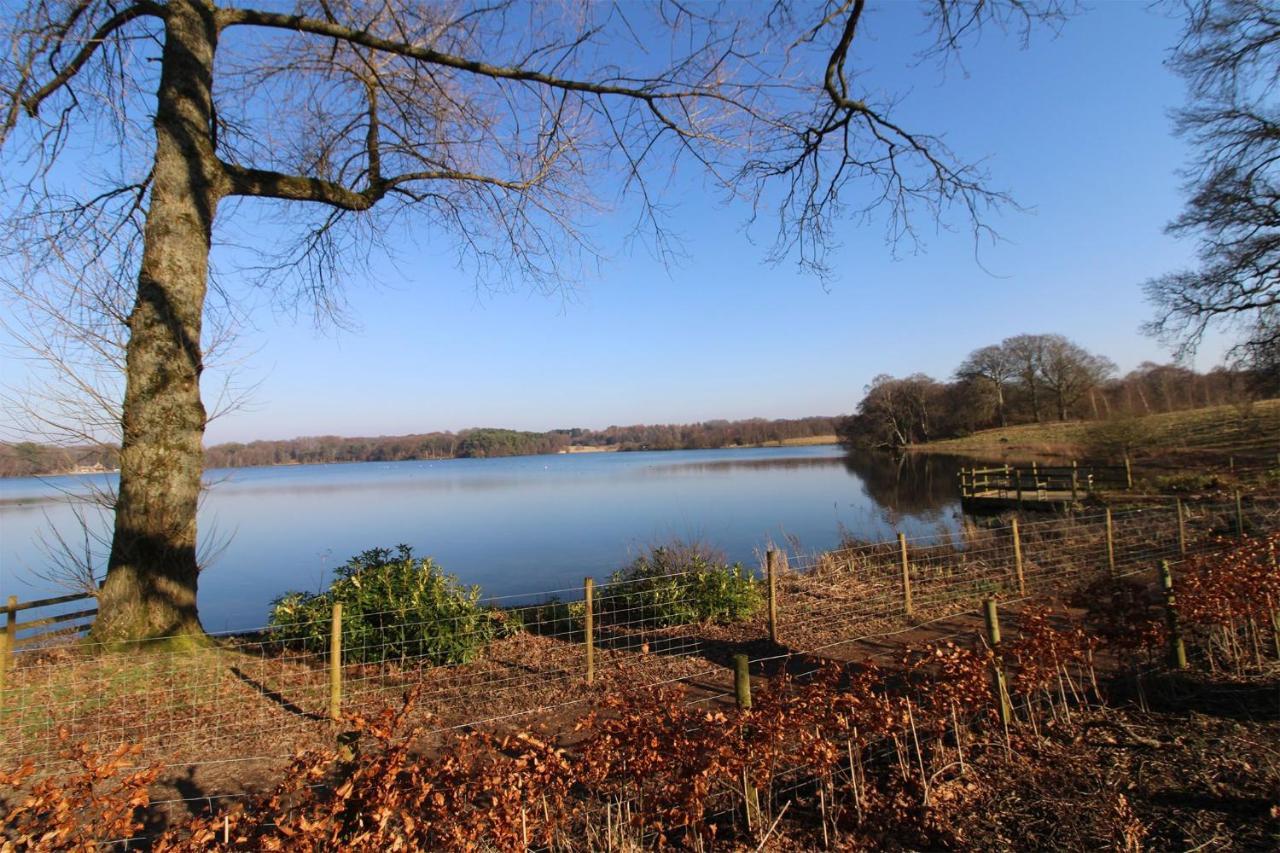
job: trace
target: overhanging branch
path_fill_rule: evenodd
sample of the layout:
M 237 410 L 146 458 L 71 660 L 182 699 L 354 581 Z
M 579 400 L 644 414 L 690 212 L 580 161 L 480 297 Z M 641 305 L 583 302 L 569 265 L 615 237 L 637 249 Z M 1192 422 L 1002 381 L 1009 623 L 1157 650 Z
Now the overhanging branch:
M 34 117 L 38 112 L 41 103 L 60 88 L 68 83 L 83 67 L 104 42 L 116 31 L 137 18 L 147 16 L 164 17 L 164 9 L 153 3 L 142 0 L 118 12 L 97 28 L 83 46 L 55 76 L 31 95 L 22 100 L 22 106 L 29 115 Z

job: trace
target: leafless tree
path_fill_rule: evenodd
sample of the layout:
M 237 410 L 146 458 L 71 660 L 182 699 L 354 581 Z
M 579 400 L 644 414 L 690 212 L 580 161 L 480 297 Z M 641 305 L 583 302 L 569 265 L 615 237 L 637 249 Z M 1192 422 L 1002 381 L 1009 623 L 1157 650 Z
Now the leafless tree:
M 865 390 L 865 395 L 858 405 L 856 415 L 846 419 L 839 431 L 843 440 L 852 445 L 864 444 L 891 449 L 897 449 L 928 441 L 932 434 L 932 425 L 942 402 L 944 386 L 926 375 L 917 373 L 903 378 L 882 374 L 875 377 Z
M 1041 395 L 1046 335 L 1024 334 L 1006 338 L 1000 345 L 1013 362 L 1021 388 L 1028 396 L 1036 424 L 1042 422 L 1042 404 Z
M 4 356 L 24 361 L 21 379 L 0 388 L 0 435 L 40 439 L 42 452 L 61 447 L 64 470 L 81 469 L 86 459 L 98 467 L 115 467 L 121 440 L 121 403 L 124 385 L 129 291 L 118 286 L 118 272 L 107 264 L 120 258 L 105 236 L 86 229 L 69 241 L 38 240 L 35 247 L 20 244 L 4 257 L 5 267 L 0 276 L 0 327 L 10 339 Z M 95 591 L 104 574 L 110 549 L 109 522 L 118 497 L 109 480 L 84 479 L 58 497 L 71 511 L 57 514 L 61 528 L 46 514 L 46 525 L 37 535 L 46 566 L 32 571 L 43 580 L 81 591 Z M 240 382 L 237 328 L 240 321 L 234 306 L 223 298 L 206 303 L 202 345 L 207 369 L 203 376 L 207 394 L 213 379 L 209 422 L 238 409 L 248 400 L 253 384 Z M 207 531 L 196 554 L 202 570 L 225 546 L 226 540 Z
M 1045 335 L 1043 339 L 1040 371 L 1044 386 L 1054 395 L 1059 421 L 1066 421 L 1070 408 L 1117 370 L 1115 364 L 1108 358 L 1090 353 L 1078 345 L 1060 335 Z
M 838 220 L 882 214 L 890 242 L 913 239 L 916 217 L 959 215 L 978 234 L 987 208 L 1007 200 L 978 169 L 954 156 L 937 137 L 905 126 L 870 74 L 857 70 L 856 45 L 869 17 L 863 0 L 831 0 L 813 5 L 653 4 L 426 3 L 409 0 L 300 0 L 289 12 L 196 0 L 30 0 L 10 13 L 0 75 L 8 247 L 65 246 L 90 233 L 126 297 L 120 302 L 126 337 L 119 486 L 111 552 L 94 633 L 103 642 L 202 633 L 197 611 L 196 512 L 206 411 L 199 390 L 212 249 L 230 239 L 228 224 L 254 216 L 277 216 L 254 262 L 237 269 L 287 300 L 339 308 L 342 280 L 409 228 L 447 237 L 482 281 L 521 281 L 554 290 L 595 250 L 580 223 L 617 198 L 616 176 L 658 252 L 673 250 L 662 218 L 664 189 L 674 167 L 692 166 L 727 197 L 777 215 L 775 254 L 823 271 Z M 921 7 L 935 40 L 927 55 L 946 58 L 991 24 L 1027 34 L 1034 24 L 1063 17 L 1058 0 L 936 0 Z
M 1008 425 L 1005 398 L 1005 387 L 1018 376 L 1018 363 L 1013 354 L 1001 345 L 990 345 L 971 352 L 956 370 L 956 377 L 960 379 L 980 380 L 990 383 L 996 393 L 996 407 L 1001 427 Z
M 1211 324 L 1223 324 L 1244 333 L 1236 355 L 1266 365 L 1269 353 L 1280 352 L 1280 99 L 1280 6 L 1272 0 L 1187 0 L 1188 26 L 1171 62 L 1188 84 L 1188 105 L 1177 114 L 1176 131 L 1191 142 L 1196 158 L 1186 172 L 1188 200 L 1182 214 L 1167 227 L 1171 234 L 1196 239 L 1199 264 L 1193 269 L 1171 273 L 1147 282 L 1146 291 L 1159 313 L 1147 329 L 1173 344 L 1184 354 L 1194 349 Z

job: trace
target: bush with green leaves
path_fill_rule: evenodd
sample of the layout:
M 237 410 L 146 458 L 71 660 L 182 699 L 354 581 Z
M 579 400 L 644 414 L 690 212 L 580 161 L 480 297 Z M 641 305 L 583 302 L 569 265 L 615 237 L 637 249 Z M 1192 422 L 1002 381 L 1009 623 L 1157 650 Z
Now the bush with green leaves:
M 342 637 L 344 661 L 365 663 L 389 661 L 425 660 L 438 665 L 459 664 L 472 660 L 487 643 L 497 637 L 519 630 L 518 624 L 506 618 L 505 612 L 480 605 L 480 587 L 466 587 L 429 558 L 415 559 L 410 547 L 402 544 L 395 549 L 377 548 L 365 551 L 335 570 L 335 579 L 327 592 L 316 594 L 290 592 L 273 601 L 270 624 L 276 637 L 283 643 L 319 652 L 328 649 L 333 604 L 342 602 Z
M 760 583 L 741 563 L 728 564 L 722 555 L 704 546 L 678 543 L 655 547 L 612 575 L 600 596 L 602 622 L 659 627 L 710 621 L 725 623 L 749 618 L 759 610 L 764 601 Z

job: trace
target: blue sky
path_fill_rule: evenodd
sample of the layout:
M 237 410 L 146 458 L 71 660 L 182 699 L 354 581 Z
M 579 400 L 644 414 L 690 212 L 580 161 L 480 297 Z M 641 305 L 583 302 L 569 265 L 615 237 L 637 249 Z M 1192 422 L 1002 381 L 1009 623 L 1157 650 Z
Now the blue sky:
M 485 292 L 454 265 L 448 248 L 424 234 L 401 248 L 397 266 L 379 265 L 376 282 L 353 283 L 346 294 L 355 328 L 334 333 L 260 305 L 243 337 L 243 379 L 258 383 L 249 407 L 210 424 L 208 442 L 323 434 L 370 435 L 457 429 L 485 425 L 530 429 L 750 417 L 789 417 L 850 412 L 873 375 L 923 372 L 945 379 L 968 351 L 1022 332 L 1059 332 L 1131 369 L 1144 360 L 1167 360 L 1167 352 L 1138 331 L 1150 313 L 1139 287 L 1144 280 L 1189 262 L 1191 247 L 1161 233 L 1181 205 L 1178 174 L 1188 152 L 1170 133 L 1169 111 L 1182 102 L 1183 84 L 1162 65 L 1179 32 L 1180 21 L 1142 3 L 1101 3 L 1067 23 L 1058 37 L 1038 31 L 1028 49 L 990 29 L 947 73 L 913 62 L 916 7 L 896 3 L 867 17 L 869 39 L 858 43 L 856 61 L 888 89 L 908 93 L 898 115 L 908 127 L 942 135 L 961 159 L 984 159 L 995 186 L 1010 190 L 1026 211 L 1007 210 L 992 220 L 1004 241 L 976 249 L 968 232 L 925 229 L 923 251 L 890 253 L 880 224 L 843 224 L 834 278 L 826 282 L 763 261 L 771 235 L 767 228 L 745 229 L 745 208 L 722 205 L 693 172 L 680 175 L 666 199 L 688 256 L 669 267 L 624 240 L 630 219 L 605 217 L 590 227 L 610 257 L 568 300 L 525 291 Z M 1220 359 L 1224 342 L 1216 338 L 1203 347 L 1196 366 L 1210 367 Z

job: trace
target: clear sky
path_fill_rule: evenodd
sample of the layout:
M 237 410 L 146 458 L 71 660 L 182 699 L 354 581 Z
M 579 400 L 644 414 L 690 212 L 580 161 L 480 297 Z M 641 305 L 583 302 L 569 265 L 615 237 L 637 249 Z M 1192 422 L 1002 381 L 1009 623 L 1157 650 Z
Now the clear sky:
M 926 230 L 923 252 L 895 257 L 884 244 L 881 224 L 844 223 L 834 278 L 827 283 L 763 261 L 771 233 L 744 228 L 745 209 L 723 206 L 692 173 L 680 177 L 666 200 L 688 257 L 667 268 L 624 240 L 629 220 L 605 217 L 591 227 L 610 256 L 569 300 L 522 291 L 486 293 L 452 264 L 449 247 L 424 233 L 401 246 L 397 266 L 381 265 L 377 282 L 353 284 L 347 293 L 354 330 L 320 331 L 308 321 L 259 306 L 243 336 L 243 379 L 258 383 L 250 407 L 210 424 L 208 442 L 323 434 L 372 435 L 496 426 L 530 429 L 751 417 L 789 417 L 850 412 L 873 375 L 923 372 L 945 379 L 969 351 L 1016 333 L 1058 332 L 1114 359 L 1123 371 L 1169 355 L 1138 330 L 1150 313 L 1139 288 L 1144 280 L 1187 263 L 1191 248 L 1161 233 L 1181 205 L 1178 174 L 1188 151 L 1171 134 L 1169 111 L 1183 101 L 1183 84 L 1163 64 L 1180 31 L 1180 20 L 1140 2 L 1102 2 L 1067 23 L 1059 36 L 1038 31 L 1027 49 L 992 29 L 944 75 L 912 61 L 920 19 L 909 4 L 891 4 L 868 15 L 868 37 L 856 45 L 856 65 L 873 69 L 885 88 L 907 93 L 898 116 L 910 128 L 941 134 L 961 159 L 984 159 L 995 186 L 1009 190 L 1026 209 L 1006 211 L 993 221 L 1004 241 L 976 249 L 967 231 Z M 1223 343 L 1217 338 L 1203 348 L 1196 366 L 1208 368 L 1221 358 Z

